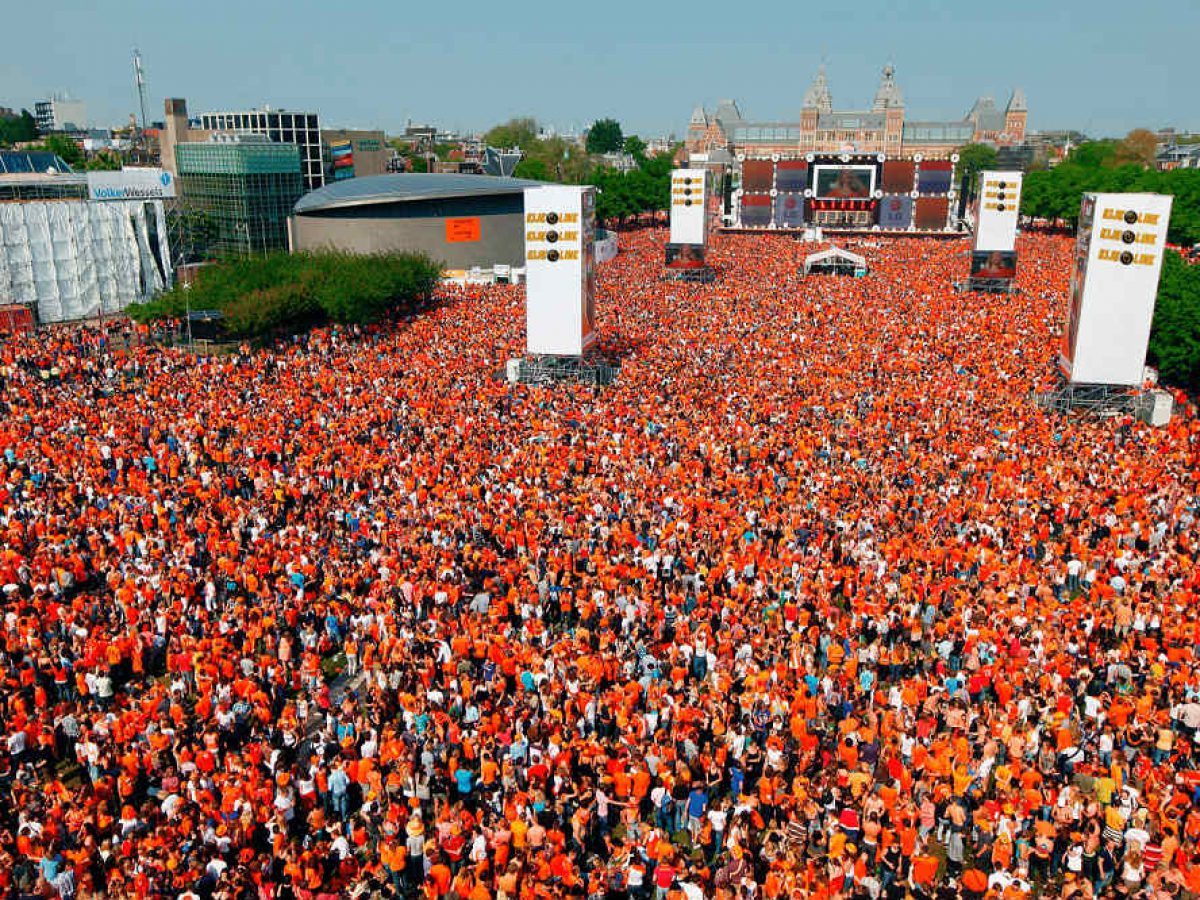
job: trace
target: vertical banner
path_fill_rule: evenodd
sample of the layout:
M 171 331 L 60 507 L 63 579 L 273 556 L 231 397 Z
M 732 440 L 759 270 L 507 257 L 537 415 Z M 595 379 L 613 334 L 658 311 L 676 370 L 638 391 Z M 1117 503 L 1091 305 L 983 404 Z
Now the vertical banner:
M 976 217 L 974 251 L 979 252 L 1003 251 L 1010 252 L 1014 250 L 1018 221 L 1020 197 L 1023 177 L 1021 172 L 982 171 L 980 177 L 978 212 Z
M 1136 194 L 1085 194 L 1081 204 L 1075 271 L 1072 280 L 1068 317 L 1060 363 L 1063 373 L 1072 383 L 1141 386 L 1173 197 L 1163 195 L 1140 193 Z
M 705 245 L 707 237 L 706 195 L 707 191 L 706 171 L 698 169 L 673 170 L 671 175 L 670 244 Z
M 527 189 L 524 193 L 525 211 L 527 352 L 532 355 L 579 356 L 594 340 L 594 188 L 554 185 Z

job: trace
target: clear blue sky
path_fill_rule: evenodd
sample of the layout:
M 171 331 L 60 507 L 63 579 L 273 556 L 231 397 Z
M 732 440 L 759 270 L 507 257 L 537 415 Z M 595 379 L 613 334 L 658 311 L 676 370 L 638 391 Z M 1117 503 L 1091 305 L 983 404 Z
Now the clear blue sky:
M 734 97 L 749 119 L 798 119 L 800 99 L 822 57 L 826 58 L 835 108 L 861 108 L 870 103 L 882 64 L 892 60 L 912 118 L 960 117 L 979 94 L 992 94 L 1002 106 L 1015 84 L 1026 89 L 1032 128 L 1077 127 L 1098 135 L 1122 133 L 1135 126 L 1200 129 L 1200 100 L 1196 72 L 1200 3 L 1195 0 L 948 0 L 838 0 L 828 3 L 775 0 L 690 6 L 653 0 L 605 0 L 532 4 L 511 0 L 390 0 L 158 0 L 56 0 L 5 4 L 5 51 L 0 56 L 0 105 L 27 106 L 53 89 L 85 99 L 93 122 L 122 122 L 137 106 L 131 71 L 130 48 L 140 46 L 147 76 L 150 118 L 161 120 L 164 96 L 187 97 L 191 112 L 262 105 L 317 110 L 325 125 L 400 129 L 407 118 L 463 129 L 481 128 L 525 113 L 563 129 L 606 116 L 618 117 L 628 133 L 682 134 L 693 105 Z

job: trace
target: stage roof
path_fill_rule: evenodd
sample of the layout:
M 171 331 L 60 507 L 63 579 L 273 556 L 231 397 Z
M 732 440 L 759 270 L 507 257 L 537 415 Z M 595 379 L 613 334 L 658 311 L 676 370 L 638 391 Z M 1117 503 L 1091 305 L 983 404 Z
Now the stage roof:
M 866 262 L 865 258 L 843 248 L 832 247 L 810 255 L 805 259 L 804 267 L 806 273 L 814 266 L 825 264 L 847 264 L 866 269 Z

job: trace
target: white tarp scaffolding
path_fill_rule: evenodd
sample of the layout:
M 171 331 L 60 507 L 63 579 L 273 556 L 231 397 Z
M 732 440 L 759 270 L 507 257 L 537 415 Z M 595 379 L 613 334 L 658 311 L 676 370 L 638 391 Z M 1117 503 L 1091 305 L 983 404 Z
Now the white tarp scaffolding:
M 161 200 L 145 201 L 114 201 L 102 203 L 58 201 L 0 204 L 0 303 L 35 303 L 40 322 L 63 322 L 119 312 L 131 303 L 147 299 L 171 284 L 165 217 Z

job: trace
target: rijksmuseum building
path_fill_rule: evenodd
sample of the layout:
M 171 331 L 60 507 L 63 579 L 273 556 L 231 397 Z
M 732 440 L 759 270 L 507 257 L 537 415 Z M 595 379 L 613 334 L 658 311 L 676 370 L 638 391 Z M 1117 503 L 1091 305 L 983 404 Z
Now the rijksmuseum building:
M 835 110 L 823 65 L 805 94 L 798 122 L 753 122 L 744 120 L 734 100 L 723 100 L 712 114 L 698 106 L 690 118 L 685 147 L 691 164 L 730 163 L 735 155 L 793 155 L 811 153 L 885 153 L 892 157 L 919 154 L 942 157 L 968 143 L 988 143 L 1001 147 L 1014 147 L 1025 142 L 1028 110 L 1022 90 L 1014 89 L 1006 107 L 1001 111 L 991 97 L 980 97 L 961 121 L 923 121 L 906 119 L 902 91 L 896 82 L 893 66 L 884 68 L 871 109 L 856 111 Z

